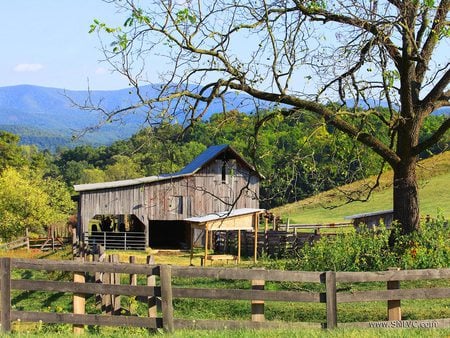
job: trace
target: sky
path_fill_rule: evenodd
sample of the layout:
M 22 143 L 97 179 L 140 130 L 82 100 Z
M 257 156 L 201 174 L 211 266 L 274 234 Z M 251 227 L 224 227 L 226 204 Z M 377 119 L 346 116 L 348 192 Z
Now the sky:
M 86 90 L 88 87 L 93 90 L 108 90 L 125 88 L 128 84 L 126 80 L 117 74 L 112 74 L 107 64 L 98 61 L 103 59 L 97 35 L 88 33 L 90 24 L 96 18 L 109 23 L 119 23 L 113 7 L 99 0 L 2 0 L 1 5 L 1 21 L 0 38 L 2 49 L 0 56 L 0 87 L 27 84 L 71 90 Z
M 128 83 L 124 77 L 116 73 L 112 73 L 108 64 L 100 61 L 103 57 L 100 48 L 100 43 L 96 34 L 89 34 L 89 29 L 94 19 L 99 19 L 111 26 L 120 26 L 123 22 L 123 15 L 117 15 L 116 10 L 112 5 L 99 0 L 2 0 L 1 5 L 0 38 L 2 49 L 0 56 L 0 87 L 27 84 L 58 88 L 69 90 L 107 90 L 120 89 L 128 87 Z M 448 49 L 450 42 L 446 42 L 441 50 L 440 57 L 444 62 L 448 62 Z M 153 80 L 158 81 L 155 74 Z M 152 74 L 148 77 L 152 81 Z

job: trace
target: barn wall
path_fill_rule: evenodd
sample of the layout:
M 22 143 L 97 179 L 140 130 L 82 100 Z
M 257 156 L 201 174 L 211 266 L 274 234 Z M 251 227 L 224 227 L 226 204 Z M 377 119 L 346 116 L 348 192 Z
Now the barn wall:
M 234 162 L 231 166 L 224 184 L 222 178 L 222 167 L 223 163 L 220 159 L 211 163 L 192 176 L 161 182 L 156 182 L 146 186 L 146 191 L 149 219 L 164 220 L 182 220 L 189 217 L 205 215 L 206 214 L 230 210 L 232 202 L 238 199 L 233 208 L 259 208 L 259 202 L 257 198 L 259 195 L 259 178 L 255 176 L 251 176 L 248 170 L 239 163 Z
M 145 224 L 147 225 L 145 207 L 142 201 L 145 201 L 144 194 L 144 186 L 129 186 L 131 187 L 126 187 L 80 192 L 80 214 L 82 229 L 83 232 L 87 231 L 88 222 L 96 215 L 115 214 L 134 214 Z

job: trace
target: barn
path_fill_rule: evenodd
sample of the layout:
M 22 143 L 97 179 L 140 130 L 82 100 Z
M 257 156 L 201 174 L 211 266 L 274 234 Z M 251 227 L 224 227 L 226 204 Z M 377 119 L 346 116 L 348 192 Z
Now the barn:
M 250 163 L 249 163 L 230 146 L 225 144 L 209 147 L 181 170 L 175 173 L 119 181 L 74 185 L 75 191 L 79 192 L 77 236 L 79 240 L 90 243 L 108 243 L 113 248 L 126 248 L 134 246 L 138 248 L 150 247 L 155 248 L 191 248 L 197 240 L 204 244 L 204 235 L 208 222 L 200 222 L 212 215 L 219 215 L 228 230 L 257 229 L 257 215 L 263 211 L 259 207 L 259 185 L 261 177 Z M 100 226 L 92 225 L 94 219 L 101 220 Z M 224 222 L 228 215 L 233 218 L 233 222 Z M 220 225 L 216 221 L 214 230 L 220 229 Z M 199 224 L 205 224 L 203 231 Z M 248 219 L 252 220 L 250 225 Z

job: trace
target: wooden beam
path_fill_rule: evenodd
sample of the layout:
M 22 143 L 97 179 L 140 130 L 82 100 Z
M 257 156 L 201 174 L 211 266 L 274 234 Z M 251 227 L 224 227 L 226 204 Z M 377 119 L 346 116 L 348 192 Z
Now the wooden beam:
M 209 241 L 208 238 L 209 232 L 207 226 L 205 229 L 205 241 L 204 245 L 205 249 L 203 262 L 203 266 L 206 266 L 206 264 L 208 253 L 208 245 Z
M 388 312 L 388 320 L 391 321 L 400 321 L 401 319 L 401 303 L 400 299 L 396 299 L 392 300 L 388 300 L 387 304 Z M 396 289 L 400 289 L 400 281 L 388 281 L 387 284 L 387 289 L 390 290 Z M 401 269 L 397 268 L 390 268 L 387 270 L 392 271 L 398 271 Z
M 254 216 L 254 262 L 256 265 L 257 261 L 257 252 L 258 234 L 258 214 L 255 213 Z
M 164 331 L 171 333 L 174 331 L 173 301 L 172 300 L 171 267 L 168 265 L 162 265 L 160 268 L 160 277 L 161 289 L 162 305 L 163 327 Z
M 237 262 L 240 263 L 241 257 L 241 230 L 237 230 L 238 232 L 238 246 L 237 251 L 238 249 L 238 255 Z
M 193 258 L 194 242 L 194 227 L 193 229 L 192 224 L 190 224 L 190 265 L 192 265 Z
M 85 295 L 81 293 L 74 293 L 73 296 L 73 311 L 74 315 L 81 314 L 85 314 Z M 75 283 L 85 283 L 85 276 L 84 272 L 74 272 L 73 277 L 74 284 Z M 84 333 L 84 325 L 77 324 L 73 324 L 73 333 L 76 335 L 80 335 Z M 80 257 L 75 260 L 82 261 Z
M 326 307 L 327 323 L 326 325 L 327 329 L 334 329 L 337 325 L 337 298 L 336 291 L 337 293 L 336 281 L 336 272 L 332 271 L 327 271 L 325 279 L 326 283 Z

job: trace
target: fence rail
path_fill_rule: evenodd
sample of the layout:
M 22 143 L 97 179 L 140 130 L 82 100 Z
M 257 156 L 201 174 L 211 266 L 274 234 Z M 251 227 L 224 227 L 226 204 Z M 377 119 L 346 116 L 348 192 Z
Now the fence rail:
M 11 330 L 11 322 L 18 320 L 25 322 L 64 323 L 73 324 L 75 332 L 80 333 L 85 325 L 128 326 L 151 328 L 162 328 L 167 331 L 183 328 L 208 329 L 229 328 L 298 328 L 302 327 L 333 328 L 339 326 L 372 327 L 370 323 L 338 323 L 337 303 L 356 302 L 387 301 L 388 322 L 377 322 L 380 327 L 394 327 L 389 323 L 396 323 L 397 327 L 408 327 L 401 319 L 400 303 L 401 299 L 435 299 L 450 298 L 450 288 L 441 287 L 437 288 L 399 289 L 399 281 L 450 279 L 450 269 L 366 272 L 308 272 L 255 269 L 184 267 L 164 265 L 156 265 L 148 258 L 148 264 L 105 263 L 78 261 L 61 261 L 0 258 L 0 284 L 1 292 L 0 309 L 1 329 L 7 332 Z M 229 301 L 240 300 L 247 300 L 251 302 L 251 320 L 212 320 L 199 318 L 193 319 L 174 318 L 174 298 L 224 299 Z M 14 310 L 11 306 L 11 292 L 14 290 L 43 291 L 56 293 L 61 292 L 73 294 L 73 313 L 52 313 Z M 300 322 L 264 321 L 264 301 L 325 303 L 326 323 Z M 85 314 L 85 302 L 87 295 L 126 295 L 139 297 L 148 303 L 148 317 L 125 315 Z M 175 277 L 223 279 L 251 281 L 251 289 L 234 289 L 179 287 L 172 285 Z M 73 282 L 33 280 L 12 278 L 11 272 L 15 269 L 73 272 Z M 324 292 L 289 291 L 274 291 L 264 290 L 267 281 L 280 282 L 298 282 L 324 284 Z M 338 291 L 336 283 L 371 282 L 387 282 L 387 290 L 350 292 Z M 130 284 L 125 285 L 109 284 L 100 284 L 91 278 L 99 273 L 122 274 L 130 275 Z M 415 321 L 415 325 L 424 325 L 432 321 L 436 327 L 450 327 L 450 318 Z M 147 285 L 136 285 L 136 275 L 146 276 Z M 159 301 L 162 310 L 157 312 L 156 305 Z
M 101 245 L 105 250 L 113 250 L 117 249 L 122 250 L 145 250 L 146 243 L 145 238 L 145 234 L 142 232 L 103 232 L 100 231 L 96 232 L 84 232 L 84 240 L 87 245 L 92 248 L 97 245 Z
M 0 245 L 0 250 L 10 250 L 17 249 L 23 247 L 27 247 L 28 249 L 30 245 L 29 240 L 30 239 L 26 236 L 14 240 L 10 242 L 6 243 Z

